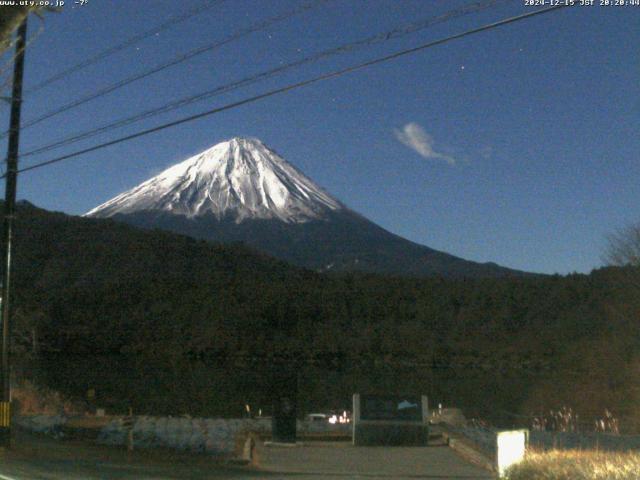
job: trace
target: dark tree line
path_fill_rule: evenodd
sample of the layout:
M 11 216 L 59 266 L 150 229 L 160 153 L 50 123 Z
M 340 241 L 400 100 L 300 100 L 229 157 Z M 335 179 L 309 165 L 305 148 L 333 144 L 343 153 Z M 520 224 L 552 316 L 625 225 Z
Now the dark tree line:
M 116 410 L 131 405 L 139 412 L 205 415 L 238 415 L 246 402 L 258 408 L 269 404 L 268 370 L 275 365 L 290 365 L 298 371 L 301 410 L 347 407 L 353 391 L 413 391 L 427 393 L 435 403 L 460 406 L 472 414 L 508 423 L 510 414 L 534 414 L 541 410 L 568 405 L 587 416 L 599 414 L 605 407 L 632 423 L 637 414 L 640 338 L 636 328 L 640 302 L 633 288 L 634 268 L 608 268 L 581 275 L 462 280 L 404 278 L 362 274 L 324 275 L 295 268 L 237 245 L 219 246 L 160 231 L 147 232 L 110 221 L 70 217 L 25 205 L 20 209 L 16 241 L 14 354 L 20 373 L 69 395 L 82 397 L 89 388 L 96 389 L 98 403 Z

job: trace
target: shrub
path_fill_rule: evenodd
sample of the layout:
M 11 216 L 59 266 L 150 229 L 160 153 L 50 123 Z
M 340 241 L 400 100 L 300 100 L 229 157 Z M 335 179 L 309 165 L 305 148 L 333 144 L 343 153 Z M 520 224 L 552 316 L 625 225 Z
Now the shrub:
M 620 453 L 592 451 L 551 451 L 547 452 L 530 452 L 524 461 L 510 468 L 504 477 L 509 480 L 633 480 L 640 480 L 640 453 Z

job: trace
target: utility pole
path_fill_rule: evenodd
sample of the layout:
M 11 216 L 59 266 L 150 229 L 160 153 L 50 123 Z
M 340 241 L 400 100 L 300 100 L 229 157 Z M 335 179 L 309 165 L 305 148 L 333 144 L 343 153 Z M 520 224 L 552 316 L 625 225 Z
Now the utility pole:
M 0 320 L 2 331 L 2 339 L 0 345 L 0 375 L 1 379 L 0 414 L 0 447 L 10 447 L 11 439 L 11 414 L 10 403 L 11 399 L 9 354 L 10 350 L 10 317 L 9 313 L 10 299 L 13 222 L 15 213 L 20 125 L 20 118 L 22 98 L 22 87 L 27 28 L 27 17 L 17 30 L 16 52 L 15 57 L 11 106 L 11 111 L 6 171 L 5 201 L 4 208 L 4 227 L 2 259 L 2 265 L 4 269 L 2 273 L 2 290 L 0 300 Z

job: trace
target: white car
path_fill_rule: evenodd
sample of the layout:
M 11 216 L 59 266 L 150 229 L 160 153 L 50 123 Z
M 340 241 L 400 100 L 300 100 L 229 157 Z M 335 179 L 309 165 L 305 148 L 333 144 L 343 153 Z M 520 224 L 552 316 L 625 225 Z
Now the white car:
M 311 413 L 306 416 L 306 420 L 313 423 L 318 422 L 328 422 L 329 416 L 329 415 L 321 413 Z

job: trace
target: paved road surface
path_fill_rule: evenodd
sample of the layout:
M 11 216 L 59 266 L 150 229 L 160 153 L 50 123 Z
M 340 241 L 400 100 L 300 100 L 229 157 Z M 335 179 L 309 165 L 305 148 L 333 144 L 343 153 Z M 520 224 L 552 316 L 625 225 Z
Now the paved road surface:
M 58 442 L 42 437 L 22 434 L 17 437 L 13 449 L 0 453 L 0 480 L 154 480 L 185 479 L 194 480 L 217 479 L 315 480 L 358 479 L 378 478 L 383 479 L 493 479 L 490 474 L 466 463 L 446 447 L 406 448 L 357 448 L 347 444 L 320 444 L 297 447 L 258 447 L 257 452 L 260 466 L 256 468 L 239 467 L 216 462 L 207 456 L 156 450 L 137 451 L 130 454 L 121 448 L 94 446 L 79 442 Z
M 0 480 L 101 480 L 105 479 L 140 480 L 181 479 L 188 480 L 221 479 L 242 479 L 259 478 L 246 469 L 227 466 L 204 455 L 195 455 L 171 451 L 141 450 L 130 453 L 121 447 L 109 447 L 89 445 L 79 441 L 56 441 L 41 436 L 21 433 L 17 436 L 11 449 L 7 451 L 0 450 Z
M 286 478 L 298 477 L 308 479 L 373 478 L 388 479 L 485 479 L 495 479 L 490 473 L 466 462 L 446 446 L 414 447 L 355 447 L 348 443 L 329 443 L 295 447 L 262 447 L 257 450 L 259 466 L 266 471 L 290 474 Z

